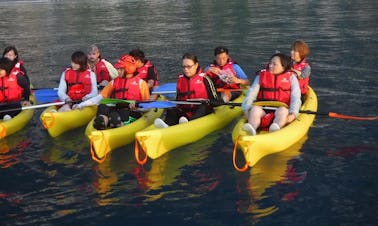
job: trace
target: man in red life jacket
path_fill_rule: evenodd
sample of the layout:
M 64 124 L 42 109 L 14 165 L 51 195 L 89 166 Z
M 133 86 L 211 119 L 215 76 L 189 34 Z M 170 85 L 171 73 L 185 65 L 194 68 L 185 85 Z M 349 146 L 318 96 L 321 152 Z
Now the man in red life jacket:
M 230 56 L 227 47 L 219 46 L 214 49 L 214 62 L 204 69 L 206 73 L 212 80 L 217 88 L 232 89 L 240 89 L 242 85 L 249 85 L 250 83 L 247 76 L 240 66 L 236 62 L 232 60 Z M 241 95 L 241 91 L 236 91 L 230 92 L 222 92 L 222 97 L 225 103 L 235 99 Z
M 111 63 L 101 57 L 101 53 L 99 48 L 95 45 L 91 45 L 88 50 L 87 56 L 88 58 L 88 63 L 89 69 L 95 73 L 98 86 L 99 89 L 103 89 L 102 88 L 107 85 L 107 83 L 119 75 L 117 71 Z
M 145 55 L 143 51 L 139 49 L 134 49 L 129 52 L 129 56 L 130 55 L 135 58 L 138 73 L 137 75 L 146 81 L 151 92 L 153 88 L 158 86 L 159 84 L 159 79 L 158 74 L 156 68 L 151 62 L 150 60 L 146 59 Z M 155 100 L 159 97 L 158 96 L 157 94 L 153 94 L 152 96 L 151 94 L 150 100 Z

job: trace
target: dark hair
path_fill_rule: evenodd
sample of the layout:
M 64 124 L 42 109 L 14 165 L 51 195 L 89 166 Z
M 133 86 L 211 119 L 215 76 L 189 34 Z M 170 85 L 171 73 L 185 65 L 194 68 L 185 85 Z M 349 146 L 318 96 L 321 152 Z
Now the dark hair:
M 77 51 L 73 53 L 71 57 L 71 61 L 75 63 L 80 65 L 79 71 L 84 71 L 88 68 L 87 61 L 87 56 L 84 52 L 80 51 Z
M 7 46 L 4 50 L 2 57 L 3 56 L 4 58 L 5 54 L 6 54 L 11 51 L 13 51 L 15 53 L 16 57 L 14 60 L 14 62 L 18 62 L 19 58 L 18 52 L 15 46 Z
M 214 56 L 218 55 L 219 54 L 224 53 L 228 54 L 229 53 L 227 48 L 223 46 L 219 46 L 215 48 L 214 51 Z
M 273 59 L 272 58 L 276 57 L 276 56 L 280 58 L 281 64 L 283 66 L 284 70 L 284 72 L 286 72 L 290 70 L 291 70 L 292 66 L 292 62 L 291 57 L 282 53 L 276 53 L 274 54 L 270 57 L 269 62 Z
M 14 62 L 9 59 L 5 57 L 1 57 L 3 58 L 0 58 L 0 69 L 1 69 L 5 70 L 7 75 L 9 75 L 14 66 Z
M 129 54 L 130 55 L 133 57 L 134 57 L 135 60 L 139 60 L 143 63 L 145 63 L 146 62 L 145 55 L 143 51 L 139 49 L 134 49 L 130 51 Z
M 182 58 L 182 60 L 187 59 L 189 59 L 193 61 L 194 63 L 199 63 L 198 60 L 197 56 L 193 54 L 189 53 L 185 53 Z M 196 72 L 197 74 L 200 70 L 200 65 L 198 64 L 198 67 Z

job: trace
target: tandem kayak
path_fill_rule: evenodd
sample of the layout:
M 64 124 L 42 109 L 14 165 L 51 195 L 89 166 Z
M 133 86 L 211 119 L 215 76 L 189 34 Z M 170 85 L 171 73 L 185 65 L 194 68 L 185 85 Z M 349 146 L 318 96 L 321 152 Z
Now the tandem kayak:
M 51 137 L 56 137 L 69 130 L 81 127 L 87 125 L 90 120 L 95 116 L 97 110 L 97 106 L 89 106 L 82 109 L 73 110 L 64 112 L 57 112 L 58 106 L 51 106 L 43 111 L 40 116 L 40 120 L 44 128 L 47 130 Z
M 181 146 L 195 142 L 209 134 L 224 127 L 237 117 L 241 115 L 242 111 L 240 107 L 235 107 L 224 105 L 215 107 L 214 113 L 202 117 L 188 122 L 186 123 L 174 125 L 166 128 L 157 128 L 153 125 L 152 125 L 144 130 L 136 133 L 135 137 L 136 141 L 135 148 L 135 155 L 138 162 L 143 163 L 138 159 L 140 147 L 145 152 L 148 157 L 155 159 L 176 148 Z M 245 95 L 243 94 L 232 102 L 239 103 L 244 99 Z
M 138 119 L 130 124 L 121 127 L 108 129 L 104 130 L 96 130 L 93 126 L 93 119 L 89 122 L 86 128 L 85 133 L 89 140 L 92 159 L 100 163 L 104 161 L 108 153 L 113 150 L 117 148 L 128 144 L 134 141 L 134 137 L 136 132 L 142 130 L 152 124 L 156 118 L 160 117 L 163 112 L 163 109 L 151 109 L 145 113 Z
M 250 167 L 254 166 L 260 159 L 267 155 L 285 150 L 297 142 L 306 135 L 315 118 L 315 114 L 300 113 L 297 119 L 278 131 L 270 133 L 266 131 L 258 130 L 256 136 L 247 135 L 245 131 L 242 130 L 243 125 L 247 122 L 245 118 L 241 118 L 235 126 L 232 133 L 232 138 L 235 144 L 234 151 L 234 165 L 237 170 L 243 171 Z M 318 104 L 317 97 L 313 89 L 309 87 L 309 90 L 304 102 L 300 108 L 300 112 L 309 111 L 316 112 Z M 235 160 L 236 152 L 240 148 L 243 153 L 246 163 L 244 167 L 240 168 L 235 165 Z
M 15 133 L 25 127 L 25 126 L 32 118 L 34 113 L 34 109 L 29 109 L 27 110 L 23 110 L 17 115 L 11 119 L 7 121 L 2 121 L 4 120 L 0 119 L 0 138 L 3 138 L 10 135 Z M 31 95 L 30 99 L 32 103 L 35 103 L 35 97 Z

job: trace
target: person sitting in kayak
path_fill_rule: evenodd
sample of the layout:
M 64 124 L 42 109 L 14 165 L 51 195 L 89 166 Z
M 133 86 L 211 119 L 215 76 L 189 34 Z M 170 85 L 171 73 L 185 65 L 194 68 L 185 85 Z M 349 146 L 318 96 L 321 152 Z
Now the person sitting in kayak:
M 268 68 L 260 71 L 259 75 L 257 75 L 242 104 L 242 108 L 245 116 L 249 122 L 243 125 L 243 130 L 247 131 L 250 135 L 256 135 L 257 128 L 261 127 L 269 126 L 269 131 L 273 132 L 278 130 L 294 120 L 298 115 L 301 104 L 301 100 L 299 84 L 294 72 L 291 71 L 292 64 L 290 57 L 282 53 L 276 53 L 270 58 Z M 262 106 L 252 105 L 256 101 L 279 101 L 290 107 L 279 107 L 275 110 L 274 115 L 268 113 L 270 112 L 265 111 Z M 267 117 L 272 119 L 271 115 L 274 116 L 273 122 L 265 119 Z M 266 125 L 261 125 L 263 121 Z
M 22 71 L 20 71 L 16 74 L 11 72 L 14 66 L 13 61 L 3 56 L 0 60 L 0 110 L 15 109 L 19 109 L 17 110 L 5 111 L 0 113 L 0 118 L 4 121 L 9 120 L 21 112 L 21 107 L 31 105 L 29 100 L 30 94 L 30 85 L 26 77 L 24 76 Z
M 101 57 L 101 53 L 99 48 L 95 45 L 90 45 L 87 53 L 88 61 L 88 65 L 89 69 L 95 73 L 96 75 L 97 84 L 99 89 L 101 89 L 107 85 L 109 81 L 110 81 L 119 75 L 117 71 L 111 63 Z
M 134 49 L 129 52 L 129 53 L 136 61 L 136 63 L 138 75 L 136 75 L 140 77 L 146 81 L 151 93 L 153 88 L 158 86 L 159 84 L 159 79 L 158 74 L 156 68 L 151 62 L 150 60 L 146 59 L 145 55 L 143 51 L 139 49 Z M 151 94 L 150 100 L 157 100 L 158 96 L 157 94 Z
M 3 53 L 3 57 L 5 57 L 11 60 L 14 64 L 14 65 L 10 73 L 11 74 L 16 74 L 14 75 L 21 74 L 18 72 L 22 71 L 21 75 L 23 75 L 27 80 L 30 87 L 30 78 L 29 78 L 23 61 L 19 59 L 18 51 L 17 50 L 15 46 L 8 46 L 4 49 Z
M 71 67 L 66 69 L 61 75 L 58 90 L 58 95 L 60 100 L 65 102 L 66 104 L 59 108 L 58 112 L 70 111 L 73 104 L 79 102 L 87 100 L 99 94 L 97 87 L 96 76 L 93 72 L 88 69 L 88 62 L 87 57 L 85 53 L 81 51 L 75 51 L 71 56 Z
M 293 66 L 292 71 L 294 71 L 295 72 L 298 79 L 301 91 L 302 99 L 306 95 L 308 90 L 309 80 L 311 72 L 311 68 L 308 62 L 307 61 L 307 57 L 310 51 L 308 44 L 301 40 L 297 40 L 295 41 L 294 41 L 291 47 L 291 58 L 293 62 Z
M 114 66 L 118 71 L 118 76 L 104 87 L 100 94 L 86 101 L 74 106 L 75 109 L 80 109 L 83 107 L 93 105 L 99 105 L 93 125 L 95 129 L 100 130 L 111 128 L 116 128 L 132 122 L 141 117 L 143 113 L 136 111 L 137 107 L 135 103 L 126 104 L 121 104 L 113 106 L 109 106 L 105 104 L 100 104 L 103 98 L 114 98 L 122 100 L 147 101 L 151 97 L 147 83 L 141 78 L 136 75 L 136 63 L 134 58 L 129 55 L 123 55 Z
M 213 107 L 212 102 L 220 102 L 214 85 L 210 78 L 203 73 L 199 64 L 196 56 L 187 52 L 182 58 L 182 66 L 183 74 L 180 74 L 176 86 L 176 100 L 181 101 L 186 101 L 190 99 L 200 99 L 209 100 L 208 102 L 200 105 L 184 104 L 180 104 L 176 107 L 171 109 L 167 109 L 167 112 L 165 120 L 166 122 L 159 118 L 155 119 L 154 123 L 156 127 L 163 128 L 180 123 L 184 123 L 209 114 L 213 112 Z
M 250 83 L 247 76 L 241 67 L 234 61 L 233 61 L 229 55 L 229 52 L 227 48 L 222 46 L 219 46 L 214 49 L 214 62 L 205 68 L 206 75 L 210 77 L 217 88 L 232 89 L 240 89 L 242 85 L 249 85 Z M 242 92 L 240 91 L 235 91 L 229 92 L 226 91 L 221 93 L 222 98 L 224 102 L 228 102 L 233 100 L 240 96 Z

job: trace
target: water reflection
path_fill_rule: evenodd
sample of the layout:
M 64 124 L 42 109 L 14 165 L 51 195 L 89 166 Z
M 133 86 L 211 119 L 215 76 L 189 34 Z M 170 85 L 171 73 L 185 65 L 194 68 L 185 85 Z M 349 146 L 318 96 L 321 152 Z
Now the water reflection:
M 31 143 L 31 139 L 24 139 L 20 136 L 11 136 L 11 137 L 0 139 L 0 168 L 9 168 L 18 163 L 19 163 L 23 153 L 28 147 Z
M 240 191 L 240 198 L 237 202 L 237 207 L 239 212 L 252 214 L 252 220 L 255 224 L 263 217 L 269 216 L 278 210 L 278 202 L 283 201 L 292 201 L 299 193 L 293 187 L 294 184 L 300 183 L 306 178 L 307 172 L 298 172 L 294 165 L 289 161 L 300 155 L 300 150 L 302 146 L 307 139 L 307 135 L 292 146 L 284 151 L 274 154 L 265 157 L 261 160 L 253 167 L 250 170 L 248 178 L 241 178 L 238 182 L 238 191 Z M 274 196 L 269 194 L 268 189 L 275 185 L 288 186 L 288 192 L 280 195 L 279 200 L 275 200 Z

